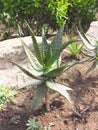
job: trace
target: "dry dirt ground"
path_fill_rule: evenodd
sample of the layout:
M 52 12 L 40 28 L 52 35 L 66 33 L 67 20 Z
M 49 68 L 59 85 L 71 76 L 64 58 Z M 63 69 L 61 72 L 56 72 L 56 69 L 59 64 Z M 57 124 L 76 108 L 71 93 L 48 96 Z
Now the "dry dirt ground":
M 72 92 L 69 92 L 71 96 L 73 103 L 73 105 L 67 102 L 65 98 L 59 95 L 51 101 L 51 110 L 50 112 L 46 112 L 44 104 L 44 100 L 42 105 L 35 111 L 32 110 L 32 100 L 34 92 L 35 91 L 29 88 L 18 93 L 15 98 L 18 104 L 14 105 L 10 103 L 7 105 L 6 109 L 0 112 L 0 130 L 25 130 L 27 129 L 26 124 L 28 119 L 30 118 L 34 118 L 41 122 L 44 126 L 49 126 L 50 124 L 51 130 L 98 130 L 98 70 L 94 70 L 88 74 L 87 75 L 85 74 L 88 67 L 89 67 L 90 63 L 86 62 L 81 64 L 76 65 L 56 79 L 57 81 L 58 82 L 65 85 L 69 85 L 73 90 Z M 63 55 L 62 61 L 65 63 L 66 62 L 71 58 L 69 58 Z

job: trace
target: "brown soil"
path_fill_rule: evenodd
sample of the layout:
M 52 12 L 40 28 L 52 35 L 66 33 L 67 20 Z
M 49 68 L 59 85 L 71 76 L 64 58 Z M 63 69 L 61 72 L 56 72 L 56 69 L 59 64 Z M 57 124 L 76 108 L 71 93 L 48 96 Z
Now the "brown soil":
M 25 130 L 27 129 L 26 124 L 28 119 L 30 118 L 34 118 L 41 122 L 43 125 L 48 127 L 50 124 L 51 130 L 98 130 L 98 70 L 94 70 L 88 74 L 86 75 L 85 73 L 90 64 L 90 63 L 85 62 L 87 63 L 79 64 L 77 65 L 72 68 L 57 78 L 57 82 L 61 83 L 62 84 L 70 86 L 73 90 L 72 92 L 69 92 L 73 101 L 73 105 L 67 102 L 65 98 L 59 95 L 52 101 L 51 102 L 51 110 L 50 112 L 46 112 L 45 108 L 44 103 L 35 111 L 32 110 L 32 100 L 34 91 L 30 88 L 23 90 L 19 93 L 17 94 L 15 98 L 17 102 L 16 106 L 10 103 L 7 105 L 6 109 L 0 112 L 0 130 Z M 63 57 L 62 61 L 65 62 L 65 61 L 71 59 L 64 56 Z

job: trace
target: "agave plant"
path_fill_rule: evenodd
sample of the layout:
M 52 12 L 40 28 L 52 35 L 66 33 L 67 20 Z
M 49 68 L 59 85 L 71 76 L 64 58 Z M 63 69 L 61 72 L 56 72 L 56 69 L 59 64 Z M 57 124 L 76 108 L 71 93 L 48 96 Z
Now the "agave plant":
M 48 92 L 48 89 L 50 89 L 54 90 L 58 92 L 62 95 L 71 103 L 71 99 L 67 90 L 73 90 L 67 86 L 62 85 L 55 82 L 55 78 L 60 75 L 65 71 L 72 67 L 73 65 L 77 64 L 77 61 L 74 61 L 70 63 L 65 64 L 61 66 L 61 53 L 65 47 L 66 47 L 74 41 L 68 41 L 62 44 L 62 38 L 64 27 L 64 25 L 63 25 L 55 36 L 53 40 L 50 44 L 48 43 L 46 38 L 45 36 L 44 29 L 42 32 L 42 47 L 43 48 L 39 49 L 38 44 L 35 37 L 33 32 L 31 28 L 30 27 L 26 21 L 26 24 L 29 30 L 32 37 L 33 45 L 35 53 L 35 56 L 23 41 L 22 42 L 23 47 L 28 58 L 32 67 L 32 70 L 29 70 L 24 68 L 18 64 L 14 62 L 12 62 L 12 63 L 20 68 L 24 73 L 32 78 L 32 79 L 31 83 L 28 83 L 23 86 L 23 87 L 32 86 L 37 86 L 37 90 L 33 98 L 33 110 L 35 110 L 41 102 L 43 98 L 46 98 L 46 107 L 47 111 L 50 111 L 49 102 L 48 102 L 49 100 L 47 96 Z M 34 72 L 31 71 L 34 70 Z M 35 72 L 37 73 L 34 73 Z
M 89 39 L 82 30 L 80 26 L 80 29 L 78 29 L 78 34 L 79 32 L 80 37 L 83 42 L 85 46 L 88 50 L 89 51 L 83 52 L 87 57 L 86 58 L 81 60 L 80 62 L 83 62 L 88 61 L 92 62 L 92 64 L 87 71 L 87 73 L 91 71 L 95 68 L 97 68 L 98 70 L 98 41 L 92 40 Z

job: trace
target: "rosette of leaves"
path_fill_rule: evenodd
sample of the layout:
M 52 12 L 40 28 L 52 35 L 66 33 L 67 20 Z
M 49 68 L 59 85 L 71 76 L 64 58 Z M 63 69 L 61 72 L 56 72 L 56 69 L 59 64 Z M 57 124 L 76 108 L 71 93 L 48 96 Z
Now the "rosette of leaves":
M 35 120 L 35 119 L 28 118 L 30 119 L 28 120 L 26 126 L 27 124 L 28 129 L 27 127 L 27 130 L 42 130 L 42 126 L 40 122 Z
M 77 64 L 77 61 L 74 61 L 70 63 L 65 64 L 61 66 L 61 53 L 65 47 L 66 47 L 74 41 L 68 41 L 62 44 L 62 38 L 64 27 L 64 25 L 62 26 L 55 36 L 53 40 L 49 45 L 49 42 L 48 44 L 44 33 L 44 29 L 43 28 L 42 35 L 42 47 L 40 50 L 34 34 L 32 30 L 26 21 L 26 25 L 30 32 L 32 38 L 35 55 L 32 52 L 22 40 L 22 43 L 23 47 L 28 58 L 32 67 L 32 70 L 29 70 L 25 68 L 14 62 L 12 62 L 12 63 L 20 68 L 24 73 L 32 78 L 32 79 L 31 83 L 28 83 L 23 86 L 23 87 L 32 86 L 32 87 L 37 86 L 37 89 L 35 94 L 33 98 L 33 104 L 32 106 L 34 111 L 42 101 L 43 98 L 46 98 L 46 107 L 47 111 L 50 111 L 50 106 L 48 101 L 49 101 L 47 94 L 48 94 L 48 89 L 50 89 L 54 90 L 58 92 L 62 95 L 71 103 L 71 99 L 67 90 L 73 90 L 67 86 L 62 85 L 55 82 L 55 78 L 60 75 L 65 71 L 72 67 L 73 65 Z M 34 72 L 31 71 L 34 70 Z
M 68 53 L 70 56 L 70 57 L 74 57 L 77 58 L 78 54 L 80 54 L 82 52 L 83 44 L 83 43 L 78 42 L 80 43 L 76 42 L 71 43 L 73 44 L 68 45 L 68 48 L 63 50 Z M 73 39 L 72 35 L 71 37 L 66 36 L 66 37 L 68 40 L 72 40 Z
M 91 71 L 95 68 L 97 68 L 98 70 L 98 41 L 94 40 L 90 40 L 85 34 L 82 29 L 80 25 L 80 29 L 78 29 L 78 32 L 81 39 L 85 46 L 88 50 L 89 51 L 84 52 L 83 50 L 83 52 L 86 56 L 87 57 L 83 59 L 79 62 L 83 62 L 88 61 L 92 62 L 92 63 L 88 70 L 87 69 L 87 73 Z

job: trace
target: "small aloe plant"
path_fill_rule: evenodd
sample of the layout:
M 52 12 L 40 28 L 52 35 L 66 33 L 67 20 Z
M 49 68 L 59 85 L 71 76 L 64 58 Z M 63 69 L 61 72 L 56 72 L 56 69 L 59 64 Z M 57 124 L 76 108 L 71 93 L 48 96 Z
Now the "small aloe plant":
M 82 41 L 87 49 L 88 49 L 89 53 L 85 52 L 83 52 L 87 57 L 81 60 L 80 62 L 83 62 L 88 61 L 92 62 L 92 64 L 87 71 L 87 73 L 91 71 L 95 68 L 97 68 L 98 70 L 98 41 L 91 40 L 87 37 L 83 31 L 82 32 L 81 25 L 79 30 L 78 28 L 78 32 Z
M 50 124 L 46 127 L 47 126 L 43 127 L 41 122 L 36 120 L 35 118 L 31 119 L 33 118 L 29 118 L 26 124 L 27 128 L 27 130 L 51 130 L 51 125 Z
M 83 44 L 81 43 L 73 42 L 72 44 L 68 45 L 68 48 L 63 51 L 67 52 L 71 57 L 77 57 L 77 55 L 81 53 L 83 46 Z M 72 40 L 74 38 L 67 38 Z
M 26 126 L 28 127 L 27 130 L 42 130 L 42 126 L 40 122 L 35 120 L 35 119 L 28 118 L 30 119 L 28 120 Z
M 65 71 L 72 67 L 73 65 L 77 64 L 77 61 L 74 61 L 70 63 L 65 64 L 61 66 L 61 53 L 65 47 L 66 47 L 74 41 L 68 41 L 62 44 L 62 38 L 64 27 L 64 25 L 63 25 L 55 36 L 52 42 L 48 44 L 45 35 L 43 30 L 42 32 L 42 49 L 40 50 L 38 46 L 38 44 L 35 37 L 33 32 L 31 28 L 30 27 L 26 21 L 26 24 L 29 30 L 32 37 L 33 45 L 35 53 L 35 56 L 23 41 L 22 40 L 22 44 L 26 54 L 31 64 L 32 68 L 32 70 L 29 70 L 24 68 L 18 64 L 14 62 L 12 62 L 13 64 L 17 66 L 26 74 L 32 78 L 32 79 L 31 83 L 28 83 L 23 86 L 23 87 L 32 86 L 32 87 L 37 86 L 37 90 L 33 98 L 33 104 L 32 106 L 34 111 L 42 101 L 43 98 L 46 98 L 46 107 L 47 111 L 50 111 L 50 106 L 48 100 L 49 102 L 48 95 L 48 89 L 50 89 L 54 90 L 58 92 L 62 95 L 71 103 L 71 99 L 67 91 L 68 90 L 73 90 L 67 86 L 62 85 L 55 82 L 55 78 L 60 75 Z M 34 72 L 31 71 L 34 70 Z M 35 72 L 37 73 L 34 73 Z

